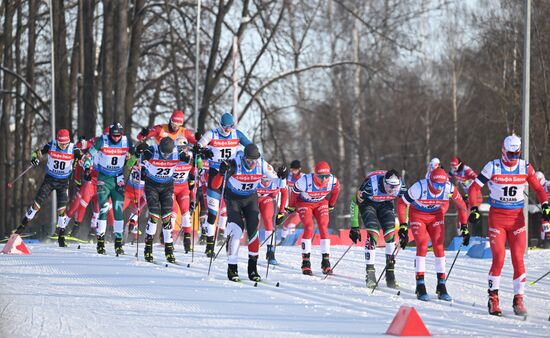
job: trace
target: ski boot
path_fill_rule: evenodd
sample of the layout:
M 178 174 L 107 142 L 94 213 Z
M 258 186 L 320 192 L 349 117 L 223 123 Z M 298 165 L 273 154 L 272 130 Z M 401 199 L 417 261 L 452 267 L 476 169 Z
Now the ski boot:
M 67 245 L 65 242 L 65 229 L 63 228 L 58 227 L 57 229 L 58 239 L 58 243 L 59 247 L 67 247 Z
M 272 245 L 267 245 L 266 259 L 270 265 L 278 265 L 278 261 L 275 258 L 275 247 Z
M 117 256 L 120 255 L 124 255 L 124 253 L 125 253 L 123 248 L 122 237 L 119 237 L 119 236 L 117 233 L 115 240 L 114 246 L 115 248 L 115 252 Z M 119 235 L 121 236 L 123 235 Z
M 214 236 L 207 236 L 206 239 L 206 247 L 205 252 L 207 257 L 213 257 L 214 255 Z
M 105 245 L 105 239 L 104 235 L 97 235 L 97 253 L 100 254 L 106 254 Z
M 313 274 L 311 269 L 310 254 L 311 253 L 304 254 L 303 252 L 302 257 L 302 267 L 301 265 L 302 272 L 305 276 L 306 275 L 312 276 Z
M 256 282 L 260 282 L 261 278 L 257 271 L 257 264 L 258 256 L 253 256 L 249 255 L 248 264 L 248 275 L 249 279 Z
M 502 311 L 499 305 L 499 301 L 498 290 L 488 290 L 489 297 L 488 300 L 488 308 L 489 314 L 497 316 L 501 316 L 502 315 Z
M 516 294 L 515 296 L 514 294 L 513 304 L 513 308 L 515 315 L 521 316 L 525 316 L 527 315 L 527 311 L 524 305 L 523 300 L 523 295 L 521 294 Z
M 367 264 L 366 267 L 366 284 L 367 288 L 369 288 L 373 289 L 376 285 L 376 277 L 374 264 Z
M 153 236 L 147 234 L 145 241 L 144 257 L 147 262 L 153 262 Z
M 239 276 L 238 273 L 238 268 L 237 264 L 228 264 L 228 268 L 227 272 L 228 278 L 229 280 L 235 282 L 239 282 L 241 281 Z
M 184 249 L 186 254 L 192 251 L 191 244 L 191 234 L 187 233 L 184 233 L 183 235 L 183 239 Z
M 397 289 L 398 287 L 398 283 L 396 282 L 394 270 L 395 262 L 395 257 L 392 255 L 386 255 L 386 272 L 385 274 L 386 284 L 388 288 Z
M 445 280 L 445 274 L 441 273 L 437 273 L 437 278 L 438 282 L 437 283 L 436 292 L 438 296 L 438 299 L 446 301 L 452 301 L 452 298 L 448 293 L 446 289 Z
M 173 243 L 165 243 L 165 247 L 164 245 L 165 250 L 165 254 L 166 260 L 170 263 L 175 263 L 176 260 L 173 252 L 174 250 L 174 248 Z
M 321 267 L 323 274 L 328 275 L 332 275 L 333 273 L 329 259 L 329 255 L 328 253 L 324 253 L 323 255 L 322 253 L 322 262 Z
M 415 292 L 417 297 L 417 299 L 424 301 L 429 301 L 429 297 L 427 293 L 425 285 L 424 277 L 423 275 L 421 276 L 416 276 L 416 288 Z
M 71 231 L 70 236 L 71 237 L 77 238 L 79 233 L 80 225 L 78 222 L 75 222 Z

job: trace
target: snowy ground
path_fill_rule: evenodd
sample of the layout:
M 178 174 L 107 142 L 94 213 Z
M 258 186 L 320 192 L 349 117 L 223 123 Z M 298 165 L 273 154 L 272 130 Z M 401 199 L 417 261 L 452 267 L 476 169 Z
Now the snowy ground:
M 508 256 L 502 279 L 501 302 L 505 316 L 501 318 L 489 316 L 486 309 L 486 275 L 491 261 L 460 257 L 448 282 L 449 293 L 456 299 L 451 303 L 436 300 L 432 255 L 428 257 L 427 286 L 432 299 L 429 303 L 418 301 L 413 293 L 414 285 L 413 251 L 399 252 L 396 275 L 401 285 L 401 295 L 383 286 L 373 294 L 364 285 L 364 256 L 362 248 L 354 247 L 335 269 L 335 276 L 321 280 L 319 247 L 315 247 L 312 255 L 313 277 L 301 276 L 299 247 L 278 247 L 277 257 L 281 265 L 270 270 L 268 280 L 254 287 L 252 282 L 234 283 L 226 280 L 226 262 L 223 253 L 213 265 L 211 276 L 207 278 L 208 261 L 199 245 L 192 266 L 154 265 L 134 258 L 135 247 L 126 245 L 127 256 L 115 257 L 110 244 L 108 256 L 96 255 L 94 246 L 86 244 L 79 251 L 74 244 L 67 248 L 60 248 L 53 244 L 30 244 L 31 256 L 14 256 L 0 255 L 0 337 L 149 337 L 153 336 L 254 337 L 378 336 L 383 335 L 400 305 L 414 306 L 434 336 L 496 336 L 501 337 L 548 336 L 550 327 L 550 277 L 533 286 L 527 286 L 526 304 L 530 314 L 527 320 L 514 316 L 511 308 L 512 296 L 512 271 Z M 527 263 L 529 281 L 549 270 L 550 251 L 530 251 Z M 246 248 L 241 250 L 240 275 L 246 280 Z M 176 256 L 179 262 L 186 264 L 192 259 L 179 246 Z M 332 260 L 333 265 L 347 247 L 333 247 Z M 155 245 L 155 259 L 164 263 L 163 250 Z M 382 270 L 383 250 L 377 256 L 377 274 Z M 455 252 L 447 252 L 448 268 Z M 265 260 L 258 271 L 265 277 Z

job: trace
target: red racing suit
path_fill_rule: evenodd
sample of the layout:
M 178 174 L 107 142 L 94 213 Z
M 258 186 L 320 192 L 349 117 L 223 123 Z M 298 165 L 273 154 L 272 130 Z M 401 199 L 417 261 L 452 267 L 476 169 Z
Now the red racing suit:
M 314 174 L 310 173 L 304 175 L 294 183 L 294 186 L 291 192 L 289 206 L 296 208 L 304 227 L 304 231 L 302 241 L 302 252 L 306 254 L 311 252 L 311 245 L 314 227 L 313 217 L 315 217 L 320 234 L 321 253 L 326 254 L 330 254 L 330 240 L 328 234 L 329 212 L 329 208 L 334 206 L 339 195 L 340 189 L 340 185 L 338 180 L 332 173 L 330 177 L 323 187 L 318 187 L 314 181 Z
M 445 278 L 445 253 L 444 249 L 445 229 L 444 221 L 446 213 L 449 207 L 449 199 L 452 199 L 458 210 L 459 224 L 467 224 L 468 213 L 466 205 L 457 189 L 451 182 L 447 181 L 445 186 L 439 194 L 433 194 L 430 188 L 428 180 L 422 179 L 412 185 L 404 195 L 397 202 L 397 211 L 400 224 L 407 222 L 407 206 L 409 206 L 409 210 L 408 214 L 410 227 L 411 227 L 416 245 L 416 253 L 415 264 L 417 276 L 424 276 L 426 269 L 426 257 L 428 249 L 428 242 L 431 239 L 435 260 L 435 268 L 436 272 L 441 278 Z
M 536 193 L 538 203 L 547 202 L 547 195 L 536 177 L 533 168 L 525 160 L 519 160 L 514 167 L 506 167 L 500 159 L 496 159 L 487 163 L 483 169 L 469 189 L 471 207 L 476 207 L 480 205 L 482 200 L 481 189 L 489 181 L 490 196 L 488 201 L 490 205 L 488 234 L 490 239 L 490 245 L 493 258 L 488 278 L 489 290 L 499 290 L 501 271 L 504 263 L 507 239 L 509 244 L 512 263 L 514 270 L 513 278 L 514 294 L 523 294 L 526 279 L 526 275 L 523 257 L 526 247 L 526 235 L 525 220 L 523 214 L 524 192 L 526 182 Z
M 265 238 L 269 237 L 273 231 L 273 220 L 275 209 L 275 201 L 279 193 L 281 193 L 281 197 L 278 208 L 281 213 L 287 203 L 288 195 L 288 191 L 286 187 L 281 187 L 273 181 L 262 179 L 257 188 L 258 200 L 260 215 L 265 231 Z
M 192 165 L 194 159 L 190 158 L 189 162 L 179 162 L 174 171 L 174 195 L 173 204 L 172 223 L 174 229 L 178 208 L 182 218 L 181 226 L 184 233 L 191 234 L 190 202 L 195 202 L 195 192 L 193 188 L 194 182 L 194 169 Z
M 286 219 L 283 224 L 282 229 L 282 237 L 285 239 L 289 232 L 293 232 L 296 227 L 300 222 L 300 217 L 298 213 L 291 213 L 286 215 Z M 296 181 L 302 177 L 305 174 L 301 172 L 297 175 L 294 175 L 290 172 L 287 179 L 288 193 L 290 195 Z

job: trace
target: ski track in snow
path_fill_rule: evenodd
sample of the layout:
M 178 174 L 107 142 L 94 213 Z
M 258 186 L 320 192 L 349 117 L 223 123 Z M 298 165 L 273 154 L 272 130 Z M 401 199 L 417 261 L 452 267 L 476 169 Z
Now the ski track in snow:
M 166 337 L 174 335 L 220 337 L 249 337 L 286 336 L 290 337 L 351 336 L 383 336 L 400 305 L 414 306 L 432 334 L 438 336 L 489 336 L 508 337 L 531 336 L 547 337 L 550 326 L 550 277 L 532 286 L 526 285 L 526 305 L 530 315 L 526 320 L 513 315 L 511 304 L 513 296 L 511 263 L 508 252 L 502 276 L 500 295 L 504 318 L 488 316 L 486 278 L 491 260 L 473 259 L 461 254 L 446 285 L 454 302 L 439 301 L 435 293 L 436 280 L 432 252 L 427 257 L 426 286 L 431 299 L 428 303 L 417 300 L 414 294 L 414 250 L 399 251 L 396 267 L 396 275 L 402 293 L 387 288 L 383 278 L 374 294 L 365 285 L 364 248 L 354 247 L 335 268 L 335 275 L 323 280 L 320 267 L 321 257 L 318 247 L 314 247 L 311 260 L 314 276 L 303 276 L 300 271 L 301 259 L 299 247 L 277 247 L 277 258 L 282 265 L 270 266 L 269 279 L 255 287 L 246 278 L 247 248 L 240 249 L 239 273 L 244 282 L 234 283 L 227 280 L 225 254 L 221 254 L 213 264 L 211 274 L 207 277 L 209 259 L 203 254 L 204 246 L 197 246 L 194 263 L 188 268 L 192 255 L 183 253 L 181 245 L 177 247 L 176 257 L 181 265 L 166 266 L 162 248 L 154 246 L 156 264 L 144 262 L 140 245 L 140 261 L 134 259 L 135 246 L 125 245 L 127 255 L 115 257 L 111 243 L 107 248 L 109 255 L 97 255 L 93 244 L 82 244 L 79 251 L 74 243 L 66 249 L 50 244 L 29 245 L 32 254 L 28 256 L 0 255 L 0 337 Z M 529 282 L 540 276 L 549 269 L 550 250 L 530 251 L 526 263 Z M 376 259 L 377 277 L 383 268 L 385 258 L 383 249 L 378 249 Z M 333 265 L 347 247 L 332 247 L 331 261 Z M 258 272 L 265 278 L 265 248 L 260 253 Z M 447 252 L 447 271 L 456 253 Z

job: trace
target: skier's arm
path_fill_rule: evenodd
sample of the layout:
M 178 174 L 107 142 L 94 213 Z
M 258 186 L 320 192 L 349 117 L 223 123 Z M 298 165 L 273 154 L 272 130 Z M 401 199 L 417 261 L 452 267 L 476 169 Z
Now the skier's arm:
M 407 209 L 410 204 L 420 197 L 421 193 L 421 185 L 417 182 L 410 187 L 402 196 L 402 197 L 397 200 L 397 211 L 399 222 L 402 224 L 407 222 Z
M 190 130 L 186 129 L 184 135 L 188 142 L 188 143 L 193 144 L 193 145 L 197 143 L 195 136 Z
M 467 224 L 467 221 L 469 213 L 466 205 L 461 195 L 456 187 L 453 187 L 452 195 L 451 197 L 456 208 L 457 208 L 458 212 L 458 216 L 460 225 Z
M 198 142 L 198 144 L 199 146 L 204 148 L 205 147 L 210 143 L 213 138 L 213 132 L 214 131 L 210 130 L 205 133 L 204 133 Z
M 534 170 L 530 164 L 528 164 L 528 174 L 527 181 L 529 185 L 529 187 L 535 191 L 537 198 L 538 201 L 541 205 L 545 203 L 547 204 L 548 202 L 548 198 L 543 188 L 538 180 L 535 175 L 535 171 Z
M 236 164 L 234 160 L 229 160 L 231 161 L 223 162 L 220 166 L 220 170 L 213 179 L 212 182 L 212 188 L 215 189 L 219 189 L 221 186 L 224 180 L 224 176 L 227 178 L 231 177 L 236 171 Z M 223 163 L 227 163 L 227 169 L 224 170 L 222 169 Z
M 335 180 L 335 184 L 328 200 L 329 207 L 334 207 L 339 196 L 340 190 L 340 185 L 338 180 L 335 176 L 334 178 Z
M 247 145 L 252 143 L 240 130 L 236 130 L 236 132 L 241 144 L 243 147 L 247 146 Z
M 286 186 L 284 187 L 280 187 L 279 190 L 281 194 L 281 196 L 278 208 L 279 212 L 282 212 L 284 209 L 287 203 L 288 199 L 288 190 Z
M 150 138 L 155 137 L 159 134 L 163 126 L 159 125 L 155 125 L 155 126 L 149 129 L 147 127 L 143 128 L 141 132 L 139 133 L 137 137 L 138 141 L 144 141 Z
M 351 228 L 358 228 L 359 226 L 359 208 L 356 202 L 356 196 L 352 196 L 352 197 L 350 201 L 350 206 L 351 224 Z
M 482 199 L 481 188 L 489 181 L 492 174 L 492 162 L 488 162 L 485 166 L 480 174 L 476 177 L 475 181 L 471 184 L 468 190 L 470 208 L 477 207 L 482 203 Z

